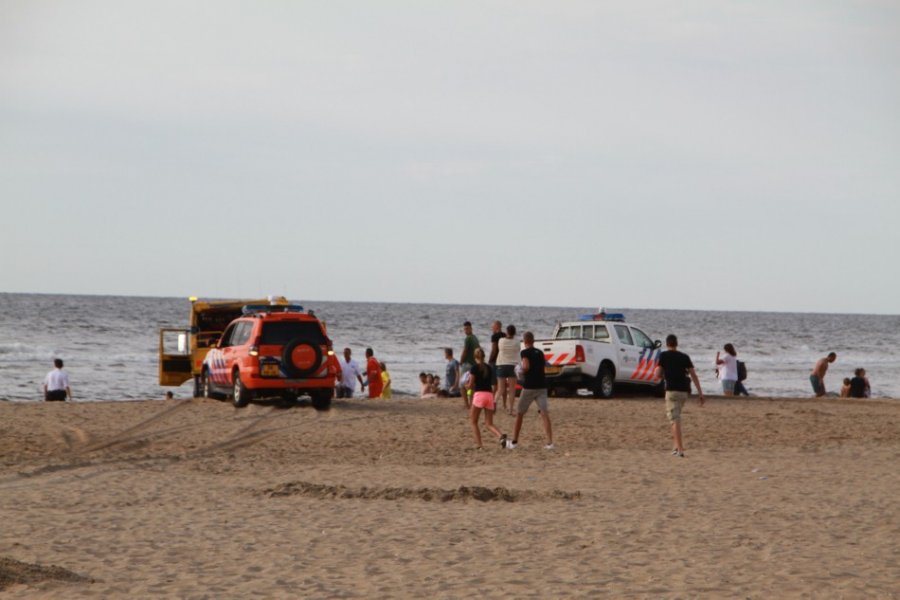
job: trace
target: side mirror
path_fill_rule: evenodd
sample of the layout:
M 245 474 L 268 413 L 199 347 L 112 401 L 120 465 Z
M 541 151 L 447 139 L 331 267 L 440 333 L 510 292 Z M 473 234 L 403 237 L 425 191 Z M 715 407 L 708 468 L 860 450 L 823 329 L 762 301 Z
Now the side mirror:
M 653 345 L 653 349 L 657 349 L 661 347 L 662 345 L 662 344 L 661 340 L 655 340 L 654 344 Z

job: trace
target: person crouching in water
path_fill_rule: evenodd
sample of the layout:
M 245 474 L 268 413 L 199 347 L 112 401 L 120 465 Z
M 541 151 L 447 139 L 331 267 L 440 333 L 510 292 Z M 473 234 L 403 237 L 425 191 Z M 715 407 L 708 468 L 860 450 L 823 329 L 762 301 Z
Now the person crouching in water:
M 473 391 L 472 404 L 470 410 L 470 421 L 475 439 L 476 449 L 483 448 L 479 422 L 479 415 L 484 409 L 485 417 L 485 427 L 499 438 L 502 442 L 506 437 L 493 423 L 493 417 L 495 410 L 494 394 L 492 390 L 492 369 L 485 361 L 484 351 L 478 347 L 474 352 L 475 364 L 471 370 L 467 387 Z

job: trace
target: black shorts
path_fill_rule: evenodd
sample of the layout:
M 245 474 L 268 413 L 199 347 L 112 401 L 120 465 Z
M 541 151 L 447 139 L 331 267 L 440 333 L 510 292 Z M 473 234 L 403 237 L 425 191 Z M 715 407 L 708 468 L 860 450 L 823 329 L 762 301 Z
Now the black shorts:
M 66 391 L 64 390 L 54 390 L 46 392 L 46 401 L 65 401 L 67 396 Z

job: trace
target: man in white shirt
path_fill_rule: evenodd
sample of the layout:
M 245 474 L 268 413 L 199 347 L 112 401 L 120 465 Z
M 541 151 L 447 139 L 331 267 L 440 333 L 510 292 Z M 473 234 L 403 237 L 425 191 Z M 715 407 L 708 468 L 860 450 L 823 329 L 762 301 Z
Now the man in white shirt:
M 60 358 L 54 360 L 55 369 L 49 372 L 45 378 L 43 386 L 44 390 L 45 401 L 64 401 L 68 398 L 70 401 L 72 398 L 68 375 L 63 369 L 63 362 Z
M 361 372 L 357 362 L 351 359 L 351 352 L 350 348 L 345 348 L 343 352 L 344 358 L 339 362 L 342 370 L 340 383 L 337 390 L 337 398 L 352 398 L 355 392 L 356 381 L 358 380 L 363 390 L 366 387 L 361 376 Z

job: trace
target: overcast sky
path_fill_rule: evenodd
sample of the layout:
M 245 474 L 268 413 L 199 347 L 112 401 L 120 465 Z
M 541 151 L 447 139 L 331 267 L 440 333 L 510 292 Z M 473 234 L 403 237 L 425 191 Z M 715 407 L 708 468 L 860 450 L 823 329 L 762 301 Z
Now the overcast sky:
M 892 1 L 724 2 L 480 1 L 164 2 L 0 0 L 0 291 L 139 295 L 240 297 L 282 293 L 295 299 L 868 313 L 900 313 L 900 4 Z

